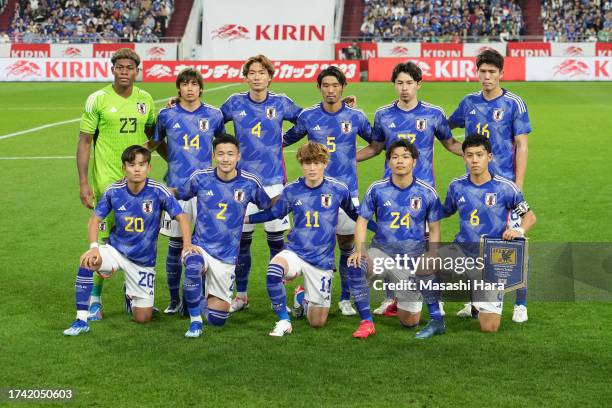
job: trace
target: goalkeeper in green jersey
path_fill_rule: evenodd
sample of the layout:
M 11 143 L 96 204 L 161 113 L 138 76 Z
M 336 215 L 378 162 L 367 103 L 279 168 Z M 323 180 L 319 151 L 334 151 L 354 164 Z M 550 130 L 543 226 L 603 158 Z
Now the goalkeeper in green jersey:
M 151 94 L 133 85 L 139 70 L 140 58 L 132 49 L 123 48 L 114 53 L 111 58 L 114 83 L 91 94 L 87 99 L 80 123 L 80 132 L 77 150 L 77 166 L 79 178 L 81 203 L 92 210 L 96 201 L 108 186 L 123 177 L 121 157 L 122 152 L 130 145 L 144 145 L 153 133 L 155 120 L 154 103 Z M 90 304 L 88 320 L 100 320 L 102 316 L 101 296 L 103 279 L 96 273 Z M 100 239 L 107 240 L 109 232 L 113 225 L 114 217 L 112 213 L 100 226 Z M 93 143 L 93 155 L 92 178 L 87 177 L 92 145 Z

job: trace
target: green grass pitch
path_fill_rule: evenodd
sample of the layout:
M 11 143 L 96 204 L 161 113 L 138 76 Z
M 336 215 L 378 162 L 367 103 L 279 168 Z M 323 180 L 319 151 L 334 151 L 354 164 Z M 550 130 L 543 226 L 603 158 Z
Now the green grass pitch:
M 105 321 L 93 324 L 90 334 L 68 339 L 61 334 L 74 318 L 74 278 L 79 255 L 87 248 L 86 223 L 90 212 L 80 205 L 75 159 L 78 125 L 76 121 L 7 138 L 1 136 L 79 117 L 87 95 L 103 84 L 6 83 L 0 87 L 0 206 L 3 214 L 0 229 L 0 388 L 72 388 L 77 395 L 68 406 L 336 406 L 428 407 L 607 406 L 612 400 L 611 315 L 609 302 L 530 302 L 530 320 L 522 326 L 511 322 L 511 303 L 506 303 L 500 332 L 492 336 L 479 333 L 477 321 L 455 318 L 460 303 L 446 304 L 448 333 L 423 343 L 413 339 L 414 332 L 401 329 L 396 319 L 377 318 L 378 335 L 363 342 L 350 338 L 359 318 L 343 318 L 334 307 L 326 327 L 315 331 L 303 321 L 294 322 L 294 334 L 278 340 L 267 336 L 275 321 L 265 290 L 267 247 L 260 226 L 252 247 L 254 259 L 249 290 L 252 307 L 233 316 L 223 329 L 206 328 L 203 338 L 193 341 L 182 338 L 189 321 L 175 317 L 159 316 L 150 325 L 135 325 L 123 311 L 121 274 L 108 281 L 104 291 Z M 529 162 L 525 195 L 539 218 L 531 236 L 532 242 L 611 242 L 612 190 L 611 176 L 612 83 L 505 83 L 508 88 L 523 97 L 528 106 L 534 131 L 530 137 Z M 478 83 L 425 84 L 420 91 L 421 99 L 443 107 L 449 115 L 464 95 L 478 89 Z M 395 98 L 391 83 L 353 83 L 344 93 L 357 95 L 359 105 L 372 121 L 375 110 Z M 440 195 L 444 197 L 449 180 L 465 170 L 461 161 L 436 144 L 435 167 Z M 286 93 L 303 107 L 320 101 L 314 84 L 274 84 L 273 90 Z M 156 306 L 165 308 L 168 298 L 164 269 L 167 240 L 162 237 L 159 242 Z M 382 174 L 383 161 L 381 156 L 359 165 L 361 193 Z M 218 107 L 231 93 L 245 90 L 243 83 L 219 88 L 220 84 L 206 84 L 205 101 Z M 174 95 L 173 84 L 142 84 L 158 101 Z M 451 240 L 457 229 L 457 217 L 442 222 L 444 240 Z M 292 146 L 286 153 L 289 180 L 299 176 Z M 159 180 L 165 169 L 165 162 L 155 156 L 153 176 Z M 336 301 L 340 285 L 335 285 L 334 293 Z M 374 295 L 373 305 L 381 299 Z

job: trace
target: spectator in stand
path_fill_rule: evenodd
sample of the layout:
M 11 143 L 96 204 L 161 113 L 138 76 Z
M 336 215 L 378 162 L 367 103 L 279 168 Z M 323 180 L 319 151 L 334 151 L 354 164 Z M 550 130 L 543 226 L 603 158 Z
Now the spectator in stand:
M 169 18 L 173 10 L 174 0 L 18 0 L 8 33 L 11 41 L 18 42 L 49 43 L 54 42 L 128 42 L 136 41 L 157 42 L 164 36 Z
M 544 37 L 545 41 L 598 41 L 596 40 L 605 41 L 607 37 L 606 32 L 610 33 L 610 26 L 612 23 L 612 15 L 608 12 L 612 7 L 612 1 L 594 0 L 593 1 L 585 0 L 562 1 L 558 0 L 541 0 L 541 13 L 540 18 L 544 31 Z

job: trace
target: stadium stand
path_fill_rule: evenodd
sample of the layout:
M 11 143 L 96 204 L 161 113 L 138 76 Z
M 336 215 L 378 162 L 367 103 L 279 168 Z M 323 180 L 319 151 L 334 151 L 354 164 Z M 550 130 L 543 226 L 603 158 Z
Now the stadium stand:
M 105 42 L 158 42 L 165 37 L 167 27 L 174 8 L 173 0 L 26 0 L 19 0 L 15 6 L 15 10 L 7 34 L 13 42 L 36 43 L 59 43 L 63 42 L 78 43 Z
M 455 0 L 451 1 L 439 0 L 365 0 L 365 8 L 361 32 L 362 41 L 408 41 L 431 42 L 502 41 L 510 41 L 524 34 L 524 23 L 521 8 L 518 2 L 509 0 L 476 1 L 468 0 Z
M 592 41 L 610 41 L 612 37 L 612 1 L 584 0 L 565 1 L 553 0 L 541 0 L 541 20 L 544 31 L 544 41 L 559 42 Z

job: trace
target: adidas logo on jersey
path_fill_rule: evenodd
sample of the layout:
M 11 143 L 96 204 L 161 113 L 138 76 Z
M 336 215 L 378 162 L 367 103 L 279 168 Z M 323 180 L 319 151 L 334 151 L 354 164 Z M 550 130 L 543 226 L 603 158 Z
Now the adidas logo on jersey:
M 181 127 L 179 123 L 175 123 L 173 127 L 175 129 L 180 129 Z
M 208 196 L 212 196 L 214 195 L 212 190 L 210 190 L 205 194 Z
M 303 203 L 299 200 L 294 204 L 297 206 L 301 206 L 302 204 Z
M 465 203 L 466 201 L 464 197 L 462 195 L 461 197 L 458 201 L 458 203 Z
M 321 129 L 319 125 L 317 125 L 311 130 L 316 131 L 320 131 Z
M 396 128 L 396 126 L 393 122 L 387 127 L 392 128 Z
M 476 114 L 475 109 L 472 110 L 468 113 L 471 115 L 475 115 Z
M 242 111 L 237 115 L 240 116 L 246 116 L 246 111 L 242 110 L 244 111 Z
M 113 106 L 110 110 L 111 113 L 115 113 L 119 111 L 114 107 Z
M 384 205 L 382 206 L 389 207 L 392 205 L 390 201 L 387 200 L 384 204 Z
M 126 207 L 124 206 L 126 205 L 123 205 L 119 207 L 117 211 L 127 211 Z

